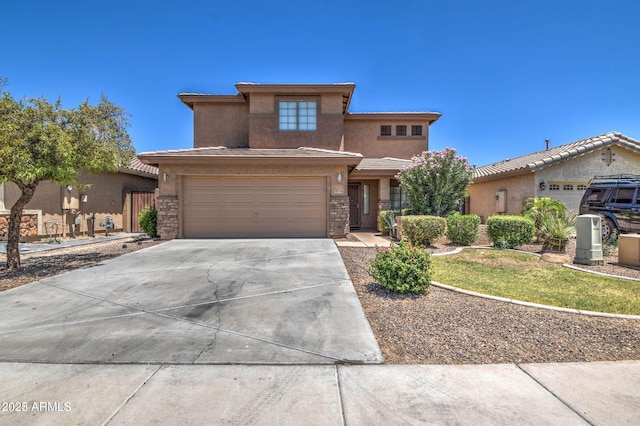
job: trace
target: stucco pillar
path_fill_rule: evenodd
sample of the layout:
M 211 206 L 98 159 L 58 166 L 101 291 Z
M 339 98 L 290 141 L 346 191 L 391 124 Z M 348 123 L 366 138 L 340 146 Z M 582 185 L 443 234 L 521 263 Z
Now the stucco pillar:
M 378 212 L 391 209 L 390 192 L 390 178 L 380 178 L 378 188 L 379 186 Z M 382 227 L 378 215 L 377 222 L 377 229 L 381 232 Z

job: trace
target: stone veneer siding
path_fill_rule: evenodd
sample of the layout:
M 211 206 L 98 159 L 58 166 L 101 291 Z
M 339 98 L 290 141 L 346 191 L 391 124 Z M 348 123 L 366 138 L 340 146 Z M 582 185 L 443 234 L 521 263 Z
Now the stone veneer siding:
M 330 237 L 343 237 L 349 233 L 349 196 L 334 196 L 330 198 L 330 208 L 329 212 L 330 216 L 329 221 L 329 227 Z
M 20 237 L 36 237 L 38 234 L 38 214 L 23 214 L 21 219 L 20 228 Z M 7 237 L 8 233 L 9 214 L 2 214 L 0 217 L 0 237 Z
M 178 196 L 161 196 L 157 198 L 157 233 L 161 239 L 173 239 L 178 237 Z

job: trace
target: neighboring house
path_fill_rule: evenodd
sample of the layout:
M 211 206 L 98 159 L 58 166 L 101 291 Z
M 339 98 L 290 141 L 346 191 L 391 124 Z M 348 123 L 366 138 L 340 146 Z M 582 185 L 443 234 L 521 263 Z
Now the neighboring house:
M 138 155 L 143 163 L 159 166 L 158 231 L 162 238 L 303 237 L 341 237 L 353 229 L 376 228 L 378 211 L 400 203 L 398 183 L 393 177 L 412 156 L 428 149 L 428 127 L 440 117 L 439 113 L 426 112 L 402 113 L 350 113 L 349 107 L 355 87 L 353 83 L 312 85 L 266 85 L 250 83 L 237 83 L 237 95 L 180 94 L 178 98 L 194 112 L 194 147 L 190 149 L 148 152 Z
M 541 151 L 474 169 L 473 182 L 468 191 L 469 197 L 466 201 L 466 211 L 482 216 L 483 222 L 490 216 L 496 214 L 520 214 L 523 208 L 524 199 L 531 197 L 548 197 L 561 201 L 571 210 L 577 212 L 580 201 L 590 179 L 597 175 L 603 175 L 637 173 L 640 169 L 640 142 L 619 133 L 612 132 L 555 147 L 548 147 Z
M 32 199 L 24 209 L 21 230 L 21 238 L 35 239 L 55 233 L 68 236 L 83 234 L 91 234 L 92 224 L 95 233 L 102 231 L 99 223 L 104 222 L 107 215 L 112 217 L 116 230 L 123 230 L 127 232 L 141 232 L 137 223 L 137 215 L 145 204 L 153 204 L 155 200 L 155 192 L 158 182 L 158 169 L 142 163 L 135 157 L 128 167 L 121 168 L 117 173 L 81 174 L 79 181 L 88 187 L 79 189 L 70 185 L 58 186 L 48 181 L 44 181 L 39 184 Z M 21 193 L 15 184 L 9 182 L 0 185 L 0 237 L 6 237 L 9 210 Z M 95 220 L 91 219 L 95 214 Z

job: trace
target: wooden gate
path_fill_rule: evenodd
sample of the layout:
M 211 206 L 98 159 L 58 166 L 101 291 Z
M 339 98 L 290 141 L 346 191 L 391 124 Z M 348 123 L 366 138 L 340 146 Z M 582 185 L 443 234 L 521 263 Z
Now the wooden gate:
M 155 207 L 155 192 L 132 192 L 131 195 L 132 208 L 131 223 L 131 233 L 138 233 L 143 232 L 140 228 L 138 221 L 138 217 L 140 213 L 146 206 L 150 206 Z

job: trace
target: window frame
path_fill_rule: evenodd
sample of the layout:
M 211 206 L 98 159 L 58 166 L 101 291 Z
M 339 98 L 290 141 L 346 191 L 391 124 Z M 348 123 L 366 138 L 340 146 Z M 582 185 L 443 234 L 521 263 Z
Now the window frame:
M 392 125 L 380 125 L 380 136 L 386 137 L 388 136 L 392 136 Z
M 407 125 L 396 125 L 395 127 L 396 133 L 395 131 L 395 136 L 402 137 L 406 137 L 407 135 Z
M 300 98 L 296 99 L 277 99 L 278 123 L 278 131 L 287 132 L 293 132 L 297 131 L 304 132 L 313 132 L 318 130 L 318 109 L 319 103 L 317 99 L 307 99 Z M 294 111 L 294 114 L 289 113 L 283 116 L 283 111 L 288 112 Z M 309 114 L 309 111 L 313 111 L 313 115 Z M 314 104 L 311 109 L 310 104 Z
M 411 136 L 423 136 L 423 126 L 421 125 L 411 125 Z

